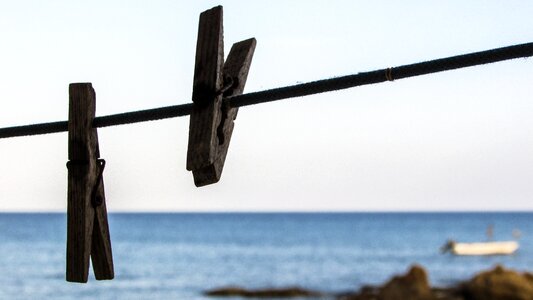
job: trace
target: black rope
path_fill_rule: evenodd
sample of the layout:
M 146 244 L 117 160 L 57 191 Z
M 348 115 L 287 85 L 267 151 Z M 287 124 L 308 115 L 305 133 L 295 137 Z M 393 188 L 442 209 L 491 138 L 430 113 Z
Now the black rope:
M 62 132 L 68 131 L 68 121 L 59 121 L 57 122 L 45 123 L 29 125 L 10 127 L 0 129 L 0 138 L 5 138 L 23 136 L 33 135 L 37 135 Z
M 151 121 L 190 115 L 193 105 L 190 103 L 180 105 L 170 106 L 152 109 L 137 111 L 99 117 L 96 117 L 93 121 L 93 127 L 97 128 L 127 124 L 140 122 Z M 0 130 L 0 138 L 1 136 L 1 128 Z
M 231 107 L 239 107 L 274 101 L 278 100 L 315 94 L 350 88 L 363 85 L 373 84 L 444 71 L 502 61 L 506 60 L 533 56 L 533 43 L 523 44 L 468 54 L 439 59 L 407 65 L 345 76 L 311 82 L 285 87 L 235 96 L 226 99 L 230 104 Z
M 433 73 L 491 63 L 513 59 L 533 56 L 533 43 L 526 43 L 517 45 L 439 59 L 391 68 L 384 69 L 300 84 L 224 98 L 225 104 L 234 108 L 285 99 L 304 96 L 350 88 L 363 85 L 373 84 Z M 127 124 L 171 118 L 189 115 L 192 110 L 192 103 L 105 116 L 95 118 L 93 124 L 95 128 Z M 68 121 L 57 122 L 11 127 L 0 129 L 0 138 L 35 135 L 68 131 Z

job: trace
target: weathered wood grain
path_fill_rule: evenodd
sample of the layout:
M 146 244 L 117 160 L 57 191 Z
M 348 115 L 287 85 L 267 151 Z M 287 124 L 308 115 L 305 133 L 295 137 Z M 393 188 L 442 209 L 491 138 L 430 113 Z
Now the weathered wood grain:
M 204 12 L 200 15 L 193 86 L 193 107 L 190 118 L 188 151 L 187 156 L 187 169 L 193 172 L 194 182 L 198 187 L 218 182 L 222 172 L 234 126 L 237 109 L 222 104 L 223 98 L 222 91 L 226 90 L 223 96 L 232 96 L 242 94 L 255 48 L 256 42 L 254 38 L 234 44 L 228 57 L 228 62 L 224 65 L 223 46 L 223 24 L 222 7 L 218 6 Z
M 95 216 L 91 249 L 91 259 L 94 273 L 96 280 L 109 280 L 114 278 L 114 268 L 108 220 L 107 217 L 107 211 L 103 175 L 99 183 L 94 182 L 99 185 L 94 196 L 92 197 L 97 197 L 101 199 L 101 204 L 95 207 Z M 96 143 L 96 158 L 100 158 L 99 150 L 99 146 L 97 134 L 97 130 L 95 128 L 93 132 Z
M 193 170 L 198 169 L 213 163 L 216 157 L 216 145 L 218 142 L 216 134 L 216 130 L 220 120 L 220 106 L 222 101 L 222 97 L 219 93 L 223 83 L 222 71 L 223 65 L 223 30 L 222 7 L 218 6 L 202 13 L 200 16 L 197 45 L 193 89 L 193 108 L 190 118 L 189 140 L 187 156 L 187 170 Z
M 223 10 L 222 6 L 218 6 L 201 13 L 199 20 L 199 27 L 198 31 L 195 64 L 192 99 L 194 103 L 202 104 L 203 103 L 211 102 L 212 97 L 216 95 L 222 86 L 222 79 L 221 75 L 223 64 L 224 55 L 223 42 Z
M 196 186 L 202 186 L 218 182 L 220 179 L 225 162 L 234 127 L 234 122 L 238 112 L 238 108 L 231 108 L 225 105 L 221 105 L 221 116 L 219 124 L 217 128 L 217 137 L 218 143 L 216 146 L 217 150 L 216 158 L 214 162 L 200 169 L 192 170 Z M 223 74 L 224 78 L 231 78 L 233 86 L 224 93 L 224 97 L 234 96 L 242 94 L 245 86 L 256 44 L 255 38 L 251 38 L 234 44 L 231 49 L 223 69 Z
M 105 202 L 95 209 L 92 205 L 92 191 L 96 182 L 99 166 L 96 161 L 99 156 L 97 130 L 91 127 L 95 114 L 95 92 L 90 83 L 77 83 L 69 85 L 69 116 L 68 127 L 69 131 L 68 154 L 69 159 L 68 168 L 68 181 L 67 234 L 67 251 L 66 280 L 74 282 L 88 282 L 89 259 L 92 254 L 94 268 L 97 279 L 110 279 L 114 278 L 110 241 Z M 97 192 L 104 198 L 103 182 Z

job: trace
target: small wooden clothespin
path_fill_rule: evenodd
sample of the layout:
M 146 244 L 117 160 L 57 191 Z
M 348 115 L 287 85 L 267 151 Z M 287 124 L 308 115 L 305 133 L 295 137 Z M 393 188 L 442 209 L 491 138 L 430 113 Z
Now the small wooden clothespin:
M 74 83 L 69 86 L 68 154 L 69 160 L 67 164 L 68 174 L 67 247 L 66 281 L 87 283 L 89 268 L 89 260 L 91 256 L 94 273 L 97 280 L 114 279 L 114 272 L 110 238 L 105 200 L 104 187 L 102 174 L 105 166 L 105 161 L 100 158 L 97 130 L 92 126 L 95 115 L 95 92 L 90 83 Z
M 194 182 L 198 187 L 218 182 L 220 178 L 226 157 L 233 130 L 238 108 L 231 108 L 224 102 L 222 98 L 242 94 L 246 81 L 257 41 L 253 38 L 236 43 L 232 46 L 226 62 L 224 64 L 223 41 L 223 8 L 219 6 L 203 12 L 200 17 L 197 44 L 192 98 L 193 102 L 193 110 L 190 117 L 189 140 L 187 158 L 187 169 L 193 172 Z

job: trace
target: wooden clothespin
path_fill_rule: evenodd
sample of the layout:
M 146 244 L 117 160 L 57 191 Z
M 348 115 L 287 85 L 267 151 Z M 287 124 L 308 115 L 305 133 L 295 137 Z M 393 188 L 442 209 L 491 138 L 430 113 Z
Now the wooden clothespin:
M 97 280 L 114 279 L 114 271 L 105 199 L 104 188 L 102 173 L 106 162 L 100 158 L 97 130 L 92 126 L 95 115 L 95 92 L 90 83 L 74 83 L 69 86 L 68 156 L 69 160 L 67 164 L 68 172 L 67 247 L 66 281 L 87 283 L 89 268 L 89 257 L 91 257 L 94 273 Z
M 193 102 L 193 110 L 190 117 L 189 140 L 187 158 L 187 169 L 193 172 L 194 182 L 198 187 L 218 182 L 220 178 L 226 157 L 233 130 L 238 108 L 231 108 L 223 102 L 223 98 L 242 94 L 246 81 L 257 41 L 253 38 L 234 44 L 231 49 L 226 62 L 224 64 L 223 41 L 223 8 L 219 6 L 203 12 L 200 17 L 197 44 L 192 98 Z

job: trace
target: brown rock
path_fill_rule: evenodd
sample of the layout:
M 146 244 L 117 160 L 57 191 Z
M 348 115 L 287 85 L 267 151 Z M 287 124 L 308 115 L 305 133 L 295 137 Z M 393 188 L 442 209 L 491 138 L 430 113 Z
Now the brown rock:
M 462 290 L 455 287 L 451 287 L 441 288 L 434 287 L 432 290 L 433 296 L 435 300 L 465 300 Z
M 465 298 L 469 300 L 533 300 L 533 276 L 530 274 L 521 274 L 511 270 L 506 270 L 501 266 L 497 266 L 492 270 L 480 273 L 477 275 L 463 286 Z
M 266 289 L 250 290 L 239 287 L 226 287 L 224 288 L 216 289 L 205 292 L 205 295 L 209 296 L 218 297 L 236 297 L 236 296 L 248 298 L 281 298 L 304 297 L 317 297 L 323 295 L 320 293 L 315 291 L 303 289 L 298 287 L 281 288 L 279 289 L 274 288 L 270 289 Z
M 426 271 L 420 266 L 414 265 L 408 272 L 408 273 L 402 276 L 396 276 L 383 286 L 378 295 L 378 299 L 383 300 L 403 300 L 407 299 L 414 300 L 430 300 L 434 299 L 428 280 Z
M 336 299 L 339 300 L 377 300 L 380 288 L 381 287 L 373 286 L 364 286 L 357 292 L 348 292 L 340 294 L 337 295 Z

